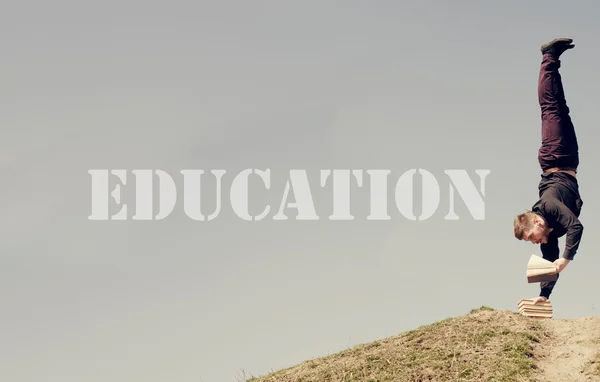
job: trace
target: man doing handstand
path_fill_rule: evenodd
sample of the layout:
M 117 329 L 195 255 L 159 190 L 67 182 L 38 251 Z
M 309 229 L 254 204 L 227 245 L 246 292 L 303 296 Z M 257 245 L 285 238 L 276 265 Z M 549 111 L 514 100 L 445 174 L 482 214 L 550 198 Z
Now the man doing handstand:
M 514 234 L 517 239 L 539 244 L 544 259 L 554 262 L 557 268 L 556 272 L 557 276 L 573 259 L 580 244 L 583 228 L 579 218 L 583 202 L 579 193 L 579 185 L 576 176 L 579 163 L 579 151 L 577 139 L 566 102 L 561 77 L 559 73 L 561 54 L 574 47 L 573 40 L 569 38 L 559 38 L 542 45 L 542 61 L 539 74 L 538 93 L 542 124 L 542 142 L 538 152 L 538 159 L 542 172 L 538 188 L 539 200 L 533 205 L 532 209 L 517 216 L 514 221 Z M 546 281 L 540 283 L 540 292 L 535 301 L 547 301 L 557 281 Z M 557 239 L 566 235 L 564 250 L 561 257 Z

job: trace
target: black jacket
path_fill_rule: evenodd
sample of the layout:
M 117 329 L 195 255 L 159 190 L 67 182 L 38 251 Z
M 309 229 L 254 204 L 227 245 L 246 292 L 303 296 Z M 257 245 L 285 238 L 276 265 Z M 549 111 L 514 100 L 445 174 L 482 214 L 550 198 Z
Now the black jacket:
M 566 235 L 565 246 L 562 257 L 569 260 L 573 260 L 580 244 L 583 231 L 583 226 L 579 219 L 580 214 L 583 203 L 579 193 L 578 184 L 577 179 L 569 174 L 560 172 L 543 174 L 542 179 L 539 185 L 539 193 L 540 199 L 532 206 L 532 211 L 542 216 L 546 221 L 549 227 L 553 228 L 546 245 L 542 245 L 541 249 L 545 259 L 548 251 L 553 253 L 548 253 L 550 258 L 559 258 L 554 253 L 559 251 L 557 239 Z

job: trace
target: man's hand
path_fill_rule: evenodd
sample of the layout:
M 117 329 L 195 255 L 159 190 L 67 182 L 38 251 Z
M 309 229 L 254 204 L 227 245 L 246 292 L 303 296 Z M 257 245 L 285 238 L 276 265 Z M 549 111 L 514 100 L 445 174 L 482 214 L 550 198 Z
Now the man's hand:
M 556 265 L 557 269 L 556 273 L 559 273 L 569 264 L 570 260 L 564 258 L 560 258 L 553 262 Z
M 539 296 L 530 300 L 534 301 L 532 302 L 535 304 L 539 302 L 546 302 L 547 300 L 547 298 L 543 296 Z

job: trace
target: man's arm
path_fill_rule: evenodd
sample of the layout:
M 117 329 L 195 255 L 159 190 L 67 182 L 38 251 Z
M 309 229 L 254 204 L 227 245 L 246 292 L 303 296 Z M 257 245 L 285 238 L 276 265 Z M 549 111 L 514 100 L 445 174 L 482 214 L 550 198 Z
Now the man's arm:
M 566 231 L 565 247 L 562 258 L 572 261 L 580 245 L 583 230 L 583 226 L 576 215 L 557 199 L 551 199 L 544 202 L 545 216 L 551 226 L 558 225 L 563 227 Z
M 558 243 L 558 238 L 551 234 L 548 239 L 548 242 L 540 245 L 540 249 L 542 253 L 542 257 L 547 260 L 553 262 L 559 258 L 560 251 Z M 539 296 L 547 297 L 545 298 L 548 299 L 554 288 L 558 280 L 559 274 L 557 274 L 557 280 L 553 281 L 545 281 L 540 283 L 540 292 Z

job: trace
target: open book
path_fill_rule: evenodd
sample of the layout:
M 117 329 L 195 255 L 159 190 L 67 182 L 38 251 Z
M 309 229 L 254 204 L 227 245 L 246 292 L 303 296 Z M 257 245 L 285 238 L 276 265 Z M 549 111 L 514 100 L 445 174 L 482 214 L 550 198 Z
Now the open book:
M 536 255 L 532 255 L 527 265 L 527 277 L 528 283 L 533 283 L 545 281 L 556 281 L 558 278 L 556 265 L 554 263 L 544 259 L 541 257 Z

